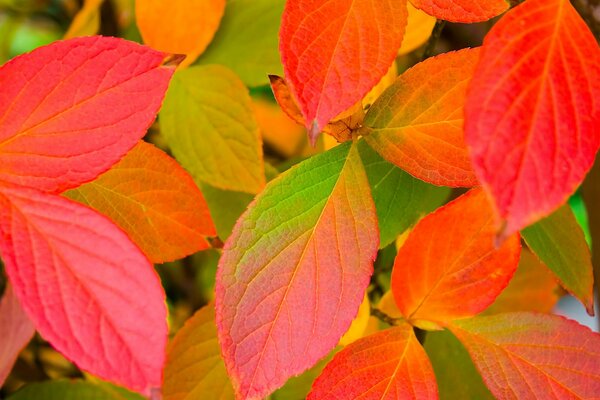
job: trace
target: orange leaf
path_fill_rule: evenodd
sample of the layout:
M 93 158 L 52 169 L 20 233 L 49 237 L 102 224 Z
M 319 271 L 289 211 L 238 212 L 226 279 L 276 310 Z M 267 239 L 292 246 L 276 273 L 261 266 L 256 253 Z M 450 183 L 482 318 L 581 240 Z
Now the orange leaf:
M 465 109 L 465 136 L 477 177 L 494 200 L 501 235 L 506 236 L 523 228 L 549 214 L 565 202 L 582 181 L 592 165 L 600 144 L 600 49 L 594 37 L 568 0 L 527 0 L 506 14 L 492 29 L 485 38 L 480 60 L 471 83 Z
M 429 322 L 444 325 L 451 320 L 473 316 L 488 307 L 506 286 L 517 268 L 521 249 L 519 235 L 512 235 L 498 250 L 494 246 L 495 229 L 492 210 L 484 193 L 479 189 L 474 189 L 424 218 L 416 225 L 403 246 L 398 252 L 392 274 L 392 289 L 398 307 L 404 316 L 414 324 L 426 328 L 431 328 Z
M 174 160 L 151 144 L 139 142 L 122 160 L 94 181 L 67 192 L 67 196 L 88 205 L 106 215 L 129 234 L 131 238 L 155 264 L 180 258 L 209 247 L 206 236 L 215 236 L 216 234 L 205 200 L 189 174 Z
M 307 400 L 364 399 L 438 399 L 438 393 L 434 372 L 425 352 L 416 338 L 410 325 L 404 325 L 385 330 L 354 342 L 336 354 L 317 379 Z
M 528 313 L 509 313 L 486 317 L 479 317 L 455 323 L 449 327 L 467 349 L 488 387 L 497 399 L 596 399 L 600 390 L 600 336 L 575 322 L 556 316 Z
M 182 65 L 190 65 L 206 48 L 211 41 L 218 27 L 225 10 L 225 0 L 188 0 L 184 1 L 146 0 L 137 0 L 136 5 L 136 18 L 138 27 L 145 43 L 154 48 L 166 52 L 176 54 L 183 54 L 187 56 Z
M 406 2 L 394 0 L 353 0 L 287 0 L 280 32 L 280 51 L 286 77 L 293 95 L 300 106 L 311 141 L 315 142 L 319 132 L 333 118 L 363 98 L 377 83 L 384 76 L 396 55 L 401 43 L 407 19 Z
M 514 276 L 507 287 L 484 313 L 488 315 L 504 312 L 529 311 L 547 313 L 551 312 L 559 299 L 559 286 L 556 280 L 544 264 L 542 264 L 532 252 L 525 248 L 522 253 L 520 263 Z
M 508 0 L 410 0 L 414 6 L 439 19 L 455 22 L 468 23 L 485 21 L 499 15 L 508 9 L 510 5 Z
M 465 49 L 460 51 L 447 53 L 428 59 L 412 68 L 399 77 L 391 87 L 386 90 L 370 108 L 364 121 L 363 133 L 368 144 L 387 160 L 395 164 L 417 178 L 437 185 L 454 186 L 473 186 L 477 184 L 463 136 L 463 110 L 468 82 L 471 78 L 479 55 L 479 49 Z
M 264 142 L 271 146 L 277 151 L 288 158 L 300 154 L 303 149 L 303 144 L 307 145 L 305 138 L 305 131 L 304 127 L 299 125 L 291 120 L 282 110 L 278 105 L 270 101 L 260 98 L 252 98 L 252 106 L 256 120 Z

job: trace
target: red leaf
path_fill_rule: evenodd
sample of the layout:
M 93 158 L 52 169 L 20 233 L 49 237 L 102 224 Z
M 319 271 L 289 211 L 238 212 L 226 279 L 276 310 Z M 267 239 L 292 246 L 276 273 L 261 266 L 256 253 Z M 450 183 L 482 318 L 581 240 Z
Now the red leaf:
M 407 20 L 406 2 L 393 0 L 287 0 L 280 32 L 280 50 L 286 79 L 295 98 L 300 106 L 312 143 L 316 140 L 318 133 L 331 119 L 362 99 L 379 81 L 386 74 L 400 47 Z
M 444 325 L 451 320 L 473 316 L 488 307 L 507 285 L 517 268 L 521 249 L 519 235 L 512 235 L 498 250 L 494 245 L 495 230 L 492 211 L 485 194 L 481 189 L 474 189 L 424 218 L 416 225 L 403 246 L 398 252 L 392 274 L 392 289 L 397 305 L 404 316 L 416 325 L 428 328 L 426 321 Z
M 509 8 L 510 4 L 508 0 L 409 0 L 414 6 L 439 19 L 455 22 L 468 23 L 485 21 L 501 14 Z
M 592 165 L 600 144 L 600 50 L 594 37 L 568 0 L 528 0 L 509 12 L 494 26 L 485 39 L 480 60 L 469 90 L 465 112 L 465 138 L 470 148 L 474 169 L 480 181 L 493 198 L 505 237 L 549 214 L 565 201 L 581 182 Z
M 223 356 L 239 399 L 261 399 L 285 383 L 287 379 L 308 369 L 334 348 L 357 314 L 372 272 L 372 264 L 377 252 L 378 242 L 376 215 L 366 175 L 356 145 L 350 142 L 307 160 L 271 181 L 238 221 L 233 233 L 227 241 L 219 265 L 216 288 L 216 317 Z
M 9 374 L 20 352 L 27 344 L 34 335 L 35 329 L 32 323 L 23 310 L 10 285 L 8 285 L 0 302 L 0 340 L 0 388 Z
M 465 346 L 488 387 L 497 399 L 596 399 L 600 390 L 600 336 L 575 322 L 556 316 L 527 313 L 508 313 L 487 317 L 479 317 L 454 323 L 450 329 Z
M 109 168 L 133 147 L 144 134 L 155 118 L 173 71 L 172 67 L 161 67 L 165 54 L 122 39 L 103 37 L 85 37 L 54 43 L 14 59 L 0 68 L 0 162 L 0 180 L 57 193 L 91 180 Z
M 8 276 L 21 303 L 40 333 L 58 350 L 82 368 L 105 379 L 117 382 L 134 389 L 141 390 L 160 385 L 167 334 L 165 298 L 159 279 L 148 260 L 123 232 L 107 219 L 88 208 L 64 198 L 32 189 L 0 185 L 0 248 Z
M 347 346 L 335 356 L 315 382 L 307 400 L 329 400 L 352 399 L 377 400 L 408 399 L 426 400 L 438 398 L 438 391 L 434 373 L 428 357 L 415 336 L 411 325 L 404 325 L 382 331 L 361 339 Z

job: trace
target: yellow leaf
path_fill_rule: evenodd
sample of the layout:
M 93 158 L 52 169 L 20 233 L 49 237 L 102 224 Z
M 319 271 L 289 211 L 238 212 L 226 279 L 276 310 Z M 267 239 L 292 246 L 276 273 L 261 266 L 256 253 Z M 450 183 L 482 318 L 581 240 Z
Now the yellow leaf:
M 424 44 L 429 39 L 437 19 L 412 6 L 409 1 L 408 6 L 408 23 L 401 47 L 399 51 L 399 55 L 403 55 L 411 52 Z
M 370 304 L 367 294 L 365 297 L 359 308 L 358 313 L 347 332 L 342 337 L 339 342 L 340 345 L 345 346 L 363 337 L 366 329 L 369 322 L 370 312 Z
M 98 32 L 100 25 L 100 7 L 104 0 L 85 0 L 84 5 L 76 15 L 64 37 L 66 39 L 83 36 L 88 36 L 96 34 Z
M 188 55 L 180 66 L 188 66 L 204 51 L 216 33 L 225 10 L 225 0 L 189 0 L 185 1 L 177 0 L 166 1 L 162 0 L 137 0 L 136 5 L 136 18 L 139 30 L 146 44 L 158 50 L 173 54 L 183 54 Z

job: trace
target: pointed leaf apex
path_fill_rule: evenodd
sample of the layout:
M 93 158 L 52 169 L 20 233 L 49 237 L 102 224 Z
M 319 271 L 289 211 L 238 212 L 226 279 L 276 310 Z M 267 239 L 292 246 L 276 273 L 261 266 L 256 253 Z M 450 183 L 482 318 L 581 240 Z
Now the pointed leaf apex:
M 316 119 L 314 120 L 313 120 L 312 124 L 308 132 L 309 140 L 312 147 L 315 147 L 317 139 L 318 139 L 319 135 L 321 132 L 321 130 Z
M 175 69 L 185 60 L 186 56 L 185 54 L 171 54 L 166 56 L 163 62 L 163 66 L 166 67 Z

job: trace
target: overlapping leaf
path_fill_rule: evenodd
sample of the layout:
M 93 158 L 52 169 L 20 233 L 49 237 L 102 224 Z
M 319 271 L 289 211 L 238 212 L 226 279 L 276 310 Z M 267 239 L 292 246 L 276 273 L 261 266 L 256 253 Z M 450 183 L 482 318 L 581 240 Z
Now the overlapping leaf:
M 215 322 L 214 306 L 209 304 L 192 316 L 179 331 L 169 346 L 164 374 L 163 395 L 165 400 L 203 399 L 208 400 L 234 400 L 234 393 L 221 357 Z
M 517 268 L 521 248 L 518 234 L 510 236 L 500 248 L 494 246 L 495 227 L 492 209 L 484 192 L 479 189 L 474 189 L 424 218 L 413 229 L 402 248 L 398 252 L 392 274 L 392 290 L 398 307 L 404 316 L 418 326 L 429 328 L 429 322 L 444 325 L 451 320 L 475 315 L 489 306 L 506 286 Z
M 96 384 L 91 382 L 79 380 L 51 380 L 42 382 L 28 384 L 9 398 L 11 400 L 28 400 L 32 399 L 55 400 L 141 400 L 145 399 L 141 395 L 123 390 L 107 384 Z
M 387 89 L 371 107 L 365 117 L 363 133 L 368 144 L 385 158 L 419 179 L 438 185 L 455 186 L 475 186 L 477 181 L 471 167 L 468 151 L 464 142 L 463 121 L 463 110 L 467 86 L 472 76 L 479 54 L 479 49 L 465 49 L 460 51 L 447 53 L 429 59 L 415 66 L 399 77 L 391 87 Z
M 14 59 L 0 68 L 0 165 L 0 180 L 16 183 L 50 192 L 60 192 L 91 180 L 109 168 L 138 142 L 154 119 L 174 69 L 162 66 L 165 54 L 118 38 L 86 37 L 55 43 Z
M 145 43 L 152 47 L 168 53 L 187 55 L 182 65 L 189 65 L 203 52 L 211 41 L 219 25 L 225 9 L 225 0 L 198 0 L 176 1 L 152 0 L 135 1 L 136 22 Z
M 410 325 L 404 325 L 385 330 L 354 342 L 339 352 L 327 366 L 314 384 L 307 400 L 369 399 L 402 399 L 407 398 L 425 400 L 438 398 L 437 387 L 433 370 L 425 352 L 416 338 Z
M 97 179 L 76 189 L 67 192 L 67 196 L 88 205 L 109 217 L 129 234 L 131 238 L 144 252 L 152 262 L 159 263 L 180 258 L 209 247 L 206 237 L 217 235 L 204 198 L 187 172 L 180 167 L 175 161 L 151 144 L 140 142 L 116 165 Z
M 424 12 L 414 7 L 412 4 L 408 3 L 408 21 L 405 33 L 399 53 L 401 55 L 409 53 L 426 43 L 431 34 L 436 22 L 436 18 L 431 16 Z
M 471 84 L 465 108 L 465 138 L 469 146 L 474 169 L 480 181 L 494 199 L 501 235 L 507 236 L 548 215 L 565 201 L 581 182 L 592 165 L 600 143 L 600 49 L 594 37 L 568 0 L 528 0 L 506 14 L 492 29 L 485 38 L 480 60 Z
M 453 332 L 466 347 L 486 384 L 497 399 L 594 399 L 600 391 L 600 336 L 575 322 L 556 316 L 528 313 L 510 313 L 486 317 L 478 317 L 454 323 L 450 328 Z
M 455 22 L 468 23 L 483 21 L 490 19 L 503 13 L 509 8 L 510 4 L 508 0 L 410 0 L 414 6 L 439 19 Z
M 124 233 L 107 219 L 88 208 L 64 198 L 32 189 L 3 184 L 0 189 L 0 248 L 7 272 L 18 298 L 39 332 L 58 350 L 82 368 L 104 378 L 138 390 L 143 390 L 160 385 L 167 331 L 164 293 L 159 280 L 149 261 Z
M 355 145 L 347 143 L 296 166 L 272 181 L 238 221 L 232 235 L 228 240 L 218 270 L 216 292 L 217 325 L 224 358 L 239 399 L 262 398 L 284 383 L 290 377 L 307 369 L 333 349 L 356 315 L 370 277 L 378 245 L 376 214 L 369 190 L 367 177 Z
M 0 388 L 8 376 L 20 352 L 33 336 L 35 329 L 28 316 L 26 315 L 13 291 L 12 286 L 8 284 L 0 301 L 0 337 L 2 340 L 0 343 Z
M 261 190 L 265 183 L 262 155 L 262 145 L 256 122 L 253 117 L 251 101 L 245 86 L 231 71 L 224 67 L 223 66 L 196 66 L 176 73 L 167 94 L 164 106 L 160 114 L 161 132 L 167 140 L 176 158 L 198 181 L 207 183 L 217 188 L 252 193 L 256 193 Z
M 451 191 L 447 188 L 433 186 L 414 178 L 399 168 L 383 159 L 363 141 L 357 145 L 368 177 L 372 195 L 376 207 L 380 234 L 380 248 L 385 247 L 395 240 L 400 234 L 417 222 L 420 218 L 443 204 Z
M 281 74 L 283 71 L 278 50 L 278 33 L 285 0 L 227 0 L 225 12 L 218 31 L 210 45 L 199 60 L 200 64 L 216 64 L 225 65 L 237 74 L 245 84 L 251 87 L 268 84 L 267 74 Z
M 584 234 L 568 204 L 564 205 L 554 213 L 522 231 L 523 238 L 531 249 L 548 267 L 554 274 L 564 288 L 578 298 L 585 306 L 588 312 L 593 316 L 593 269 L 590 250 L 585 240 Z
M 291 90 L 301 109 L 313 143 L 321 130 L 331 119 L 362 99 L 387 71 L 396 55 L 401 43 L 407 19 L 406 3 L 402 1 L 388 0 L 373 1 L 369 0 L 287 0 L 283 15 L 280 33 L 280 50 L 286 78 L 291 86 Z

